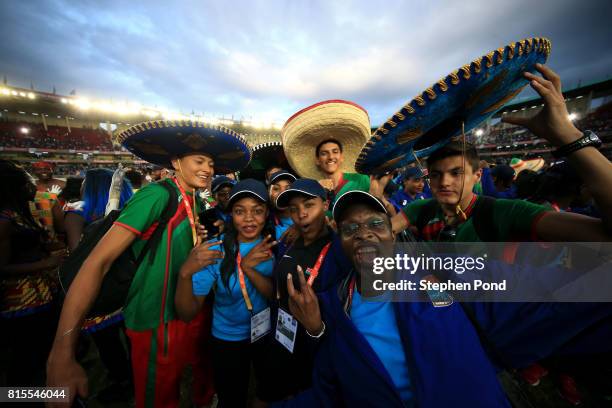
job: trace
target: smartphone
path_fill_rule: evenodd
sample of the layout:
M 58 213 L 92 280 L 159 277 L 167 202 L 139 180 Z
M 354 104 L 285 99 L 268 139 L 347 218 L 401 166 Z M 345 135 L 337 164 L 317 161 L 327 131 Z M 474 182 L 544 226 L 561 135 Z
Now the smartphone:
M 284 255 L 276 266 L 276 274 L 279 293 L 282 307 L 287 307 L 288 298 L 287 279 L 288 274 L 292 274 L 292 279 L 295 289 L 300 290 L 300 282 L 297 270 L 298 263 L 292 256 Z
M 215 208 L 211 208 L 199 214 L 199 220 L 200 224 L 204 226 L 207 231 L 207 240 L 219 234 L 219 228 L 213 224 L 220 219 L 217 214 L 217 210 Z

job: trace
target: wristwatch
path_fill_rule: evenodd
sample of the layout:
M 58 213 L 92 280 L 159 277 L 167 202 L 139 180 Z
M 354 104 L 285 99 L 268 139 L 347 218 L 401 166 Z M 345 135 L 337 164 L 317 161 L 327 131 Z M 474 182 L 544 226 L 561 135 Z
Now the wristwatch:
M 552 152 L 553 157 L 557 158 L 564 157 L 578 150 L 588 146 L 599 147 L 603 144 L 600 139 L 593 131 L 588 130 L 583 133 L 583 137 L 575 141 L 568 144 L 562 146 L 558 148 Z

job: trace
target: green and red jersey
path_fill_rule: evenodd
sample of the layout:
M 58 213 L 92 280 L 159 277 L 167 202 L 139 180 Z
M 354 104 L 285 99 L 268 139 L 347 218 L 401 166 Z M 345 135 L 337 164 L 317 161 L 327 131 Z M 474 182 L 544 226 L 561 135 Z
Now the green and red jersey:
M 133 330 L 149 330 L 175 319 L 174 297 L 178 272 L 193 247 L 192 231 L 182 196 L 174 181 L 167 179 L 161 182 L 169 183 L 176 189 L 179 202 L 175 214 L 166 226 L 158 246 L 145 257 L 135 274 L 123 312 L 125 317 L 126 326 Z M 155 182 L 140 189 L 126 204 L 115 224 L 127 229 L 138 236 L 131 246 L 136 258 L 152 234 L 168 203 L 169 192 Z M 187 193 L 188 202 L 193 210 L 193 194 Z M 196 197 L 198 209 L 201 205 L 200 199 Z
M 493 208 L 493 222 L 497 238 L 499 242 L 536 240 L 535 229 L 536 224 L 549 209 L 543 206 L 526 201 L 511 199 L 496 199 Z M 476 194 L 465 210 L 467 220 L 457 226 L 455 242 L 477 242 L 481 241 L 476 231 L 471 214 L 477 200 L 482 198 Z M 438 206 L 435 216 L 429 220 L 419 232 L 420 238 L 424 241 L 437 241 L 440 232 L 445 224 L 442 209 Z M 432 199 L 414 201 L 402 209 L 402 213 L 411 225 L 416 225 L 419 215 Z

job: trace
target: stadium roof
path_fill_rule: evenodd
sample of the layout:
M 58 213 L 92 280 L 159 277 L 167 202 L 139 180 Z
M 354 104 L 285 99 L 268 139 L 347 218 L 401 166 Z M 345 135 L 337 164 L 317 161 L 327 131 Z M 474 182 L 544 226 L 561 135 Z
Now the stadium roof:
M 600 97 L 612 95 L 612 78 L 600 81 L 591 83 L 563 91 L 566 100 L 585 96 L 592 92 L 592 98 L 594 99 Z M 542 99 L 538 97 L 518 101 L 512 104 L 506 105 L 503 109 L 496 113 L 494 117 L 498 117 L 507 112 L 514 110 L 519 110 L 523 108 L 528 108 L 533 105 L 537 105 L 543 103 Z

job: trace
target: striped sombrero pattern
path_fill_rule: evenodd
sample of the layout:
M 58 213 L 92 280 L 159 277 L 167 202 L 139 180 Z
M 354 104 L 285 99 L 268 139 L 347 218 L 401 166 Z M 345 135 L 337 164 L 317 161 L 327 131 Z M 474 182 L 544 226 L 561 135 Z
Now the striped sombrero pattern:
M 215 163 L 215 174 L 225 174 L 237 171 L 247 166 L 252 156 L 251 150 L 243 136 L 232 130 L 223 127 L 202 122 L 188 121 L 169 121 L 162 120 L 145 122 L 129 127 L 118 134 L 117 139 L 130 152 L 148 162 L 168 168 L 172 168 L 170 161 L 174 158 L 191 153 L 205 153 L 211 156 Z
M 454 71 L 430 87 L 410 101 L 374 132 L 357 159 L 355 167 L 358 172 L 368 174 L 381 174 L 397 168 L 403 167 L 419 158 L 425 158 L 452 138 L 461 134 L 462 128 L 467 132 L 493 115 L 516 96 L 529 82 L 523 76 L 524 71 L 534 72 L 536 63 L 545 63 L 551 51 L 551 42 L 544 38 L 529 38 L 508 45 L 493 51 Z
M 361 149 L 371 135 L 369 116 L 364 108 L 352 102 L 344 100 L 326 100 L 307 107 L 297 112 L 288 119 L 281 130 L 281 137 L 287 159 L 290 165 L 300 177 L 318 180 L 328 176 L 319 170 L 315 162 L 317 145 L 327 139 L 334 139 L 342 143 L 344 161 L 341 168 L 343 172 L 353 173 L 355 162 Z

